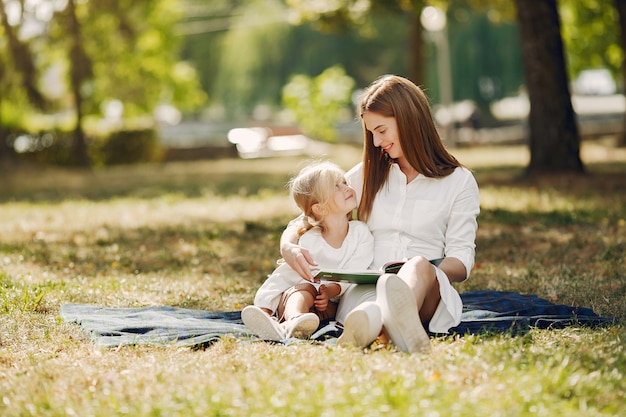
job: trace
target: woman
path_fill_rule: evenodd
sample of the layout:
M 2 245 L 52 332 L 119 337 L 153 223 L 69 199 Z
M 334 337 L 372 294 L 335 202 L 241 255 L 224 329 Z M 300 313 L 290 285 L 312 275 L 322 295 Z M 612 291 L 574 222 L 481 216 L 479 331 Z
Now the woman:
M 451 284 L 468 278 L 474 262 L 479 196 L 477 184 L 471 172 L 462 166 L 446 149 L 437 131 L 431 114 L 428 100 L 421 89 L 405 78 L 387 74 L 370 85 L 360 102 L 360 115 L 364 132 L 364 146 L 363 161 L 348 172 L 347 178 L 358 193 L 358 218 L 367 223 L 374 237 L 374 260 L 370 268 L 378 268 L 387 261 L 408 259 L 397 275 L 384 274 L 375 286 L 355 286 L 345 293 L 340 302 L 336 319 L 345 326 L 339 344 L 365 347 L 375 340 L 382 328 L 396 346 L 406 352 L 421 352 L 430 350 L 430 341 L 423 324 L 433 333 L 445 333 L 460 322 L 462 303 L 459 295 Z M 296 244 L 295 227 L 290 225 L 281 237 L 281 253 L 286 261 L 304 279 L 313 280 L 310 269 L 315 262 L 307 251 Z M 429 260 L 445 258 L 435 267 Z

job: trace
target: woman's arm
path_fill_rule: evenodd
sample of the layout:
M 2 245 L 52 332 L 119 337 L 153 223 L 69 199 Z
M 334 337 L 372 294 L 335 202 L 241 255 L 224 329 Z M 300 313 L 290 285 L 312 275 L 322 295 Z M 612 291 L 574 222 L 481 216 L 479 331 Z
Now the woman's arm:
M 477 220 L 480 210 L 479 190 L 476 182 L 472 174 L 468 171 L 464 171 L 466 174 L 460 190 L 455 197 L 446 229 L 445 244 L 445 257 L 457 262 L 450 262 L 445 264 L 441 268 L 448 276 L 451 282 L 459 282 L 468 278 L 474 264 L 475 252 L 475 243 L 477 228 L 478 227 Z M 458 276 L 462 271 L 465 275 L 462 277 Z M 447 269 L 450 269 L 449 274 Z
M 451 257 L 447 257 L 439 264 L 439 268 L 444 271 L 448 278 L 451 282 L 461 282 L 465 280 L 467 276 L 466 268 L 462 262 L 456 258 Z
M 317 263 L 312 259 L 308 250 L 298 245 L 298 226 L 294 224 L 289 224 L 283 232 L 280 241 L 280 249 L 281 255 L 287 264 L 303 278 L 308 281 L 314 281 L 314 278 L 311 272 L 311 266 L 317 266 Z

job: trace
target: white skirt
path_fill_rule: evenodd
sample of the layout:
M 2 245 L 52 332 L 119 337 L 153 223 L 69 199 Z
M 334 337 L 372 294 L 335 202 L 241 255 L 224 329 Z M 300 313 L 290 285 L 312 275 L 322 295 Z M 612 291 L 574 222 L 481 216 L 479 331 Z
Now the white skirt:
M 456 290 L 451 284 L 445 273 L 440 269 L 436 267 L 436 273 L 439 284 L 441 299 L 432 318 L 429 323 L 429 331 L 433 333 L 448 333 L 449 329 L 460 324 L 462 311 L 462 301 L 460 296 Z M 345 293 L 340 300 L 336 316 L 336 321 L 344 324 L 347 314 L 363 302 L 370 301 L 376 301 L 376 285 L 352 285 Z

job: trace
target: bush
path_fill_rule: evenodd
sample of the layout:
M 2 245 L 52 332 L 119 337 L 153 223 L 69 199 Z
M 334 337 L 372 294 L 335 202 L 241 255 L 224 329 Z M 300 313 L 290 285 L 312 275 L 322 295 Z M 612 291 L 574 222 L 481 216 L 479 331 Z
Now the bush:
M 141 162 L 152 162 L 162 160 L 163 152 L 160 142 L 154 129 L 142 129 L 140 130 L 122 130 L 114 132 L 104 141 L 100 147 L 97 146 L 93 148 L 95 158 L 99 158 L 102 165 L 110 165 L 129 164 Z
M 16 160 L 20 161 L 62 166 L 70 166 L 77 165 L 72 152 L 72 133 L 58 130 L 49 131 L 32 133 L 26 132 L 16 132 L 8 136 L 7 143 Z
M 89 136 L 86 138 L 88 151 L 92 166 L 102 166 L 160 161 L 163 157 L 164 153 L 154 129 L 142 129 L 138 130 L 122 130 L 114 132 L 105 137 L 93 137 Z M 12 154 L 18 161 L 22 161 L 61 166 L 76 166 L 77 162 L 73 147 L 73 132 L 56 130 L 36 133 L 19 132 L 8 135 L 7 145 Z

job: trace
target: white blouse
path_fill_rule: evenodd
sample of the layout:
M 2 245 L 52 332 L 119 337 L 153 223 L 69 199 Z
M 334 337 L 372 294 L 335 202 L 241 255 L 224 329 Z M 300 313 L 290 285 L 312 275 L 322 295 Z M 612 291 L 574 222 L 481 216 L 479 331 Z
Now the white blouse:
M 371 268 L 376 269 L 381 267 L 385 262 L 410 258 L 420 255 L 428 259 L 451 257 L 459 259 L 465 266 L 468 278 L 474 264 L 477 217 L 479 213 L 479 191 L 475 178 L 468 169 L 459 167 L 451 174 L 442 178 L 429 178 L 420 174 L 407 185 L 405 176 L 398 165 L 394 163 L 391 167 L 388 180 L 375 197 L 371 214 L 367 223 L 374 237 L 374 258 Z M 359 203 L 362 195 L 363 171 L 361 162 L 347 173 L 347 178 L 351 186 L 356 189 Z

